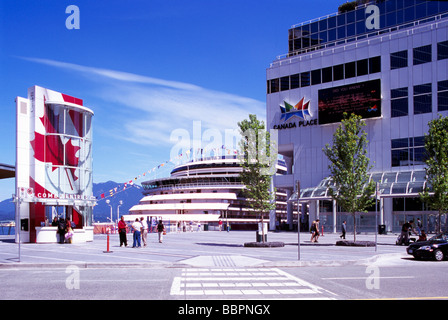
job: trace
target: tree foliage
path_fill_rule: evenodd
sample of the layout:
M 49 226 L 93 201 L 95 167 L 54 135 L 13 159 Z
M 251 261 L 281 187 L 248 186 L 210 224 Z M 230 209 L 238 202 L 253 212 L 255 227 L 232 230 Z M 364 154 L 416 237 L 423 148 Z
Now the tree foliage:
M 273 144 L 270 138 L 270 134 L 265 129 L 264 122 L 257 119 L 256 115 L 251 114 L 248 119 L 238 123 L 242 137 L 240 144 L 240 157 L 242 169 L 240 176 L 241 180 L 245 187 L 243 192 L 249 207 L 253 209 L 256 214 L 260 215 L 261 223 L 264 223 L 263 216 L 271 210 L 275 208 L 275 192 L 271 193 L 270 187 L 271 183 L 271 177 L 275 172 L 277 156 L 276 148 L 272 148 Z M 264 227 L 262 239 L 264 243 Z
M 443 117 L 439 114 L 439 118 L 433 120 L 429 122 L 429 129 L 428 134 L 425 134 L 426 166 L 427 184 L 424 191 L 420 195 L 423 201 L 425 201 L 430 207 L 430 208 L 439 212 L 438 219 L 438 231 L 441 232 L 441 215 L 448 212 L 448 117 Z
M 330 163 L 329 168 L 334 187 L 329 189 L 329 193 L 334 200 L 347 212 L 351 213 L 353 217 L 354 227 L 354 241 L 356 241 L 356 212 L 366 212 L 366 208 L 374 203 L 372 196 L 375 190 L 375 183 L 369 180 L 368 172 L 372 167 L 370 164 L 370 160 L 367 156 L 367 144 L 368 146 L 367 134 L 363 129 L 365 124 L 361 117 L 353 114 L 349 118 L 344 112 L 344 118 L 339 126 L 333 136 L 333 145 L 330 147 L 327 143 L 323 151 Z

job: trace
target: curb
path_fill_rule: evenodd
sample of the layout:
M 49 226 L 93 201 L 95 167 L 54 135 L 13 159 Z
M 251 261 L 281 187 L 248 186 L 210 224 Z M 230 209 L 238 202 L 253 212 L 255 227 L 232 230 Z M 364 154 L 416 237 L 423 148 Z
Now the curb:
M 84 262 L 62 263 L 15 263 L 4 263 L 0 264 L 0 270 L 15 269 L 64 269 L 75 266 L 82 269 L 107 268 L 121 268 L 125 269 L 132 268 L 204 268 L 210 268 L 210 266 L 192 265 L 183 263 L 181 261 L 172 263 L 166 262 L 118 263 L 112 262 Z M 292 267 L 337 267 L 351 265 L 363 265 L 375 263 L 380 259 L 386 257 L 404 257 L 408 255 L 401 253 L 386 253 L 384 254 L 380 254 L 367 258 L 355 260 L 330 260 L 308 261 L 276 261 L 264 262 L 254 265 L 249 266 L 253 268 L 276 268 L 283 267 L 287 268 Z M 237 266 L 241 268 L 245 266 Z

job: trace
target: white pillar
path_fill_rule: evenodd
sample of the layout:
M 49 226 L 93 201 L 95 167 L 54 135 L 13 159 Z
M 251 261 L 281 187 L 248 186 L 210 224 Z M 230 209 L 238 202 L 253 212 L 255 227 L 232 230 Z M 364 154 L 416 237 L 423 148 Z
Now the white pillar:
M 333 233 L 336 233 L 337 231 L 337 205 L 335 200 L 332 200 L 333 217 Z

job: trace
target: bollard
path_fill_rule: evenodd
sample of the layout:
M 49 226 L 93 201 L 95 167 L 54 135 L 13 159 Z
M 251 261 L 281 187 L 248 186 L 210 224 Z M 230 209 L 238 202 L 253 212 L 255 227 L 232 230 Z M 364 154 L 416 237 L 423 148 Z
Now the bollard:
M 103 251 L 103 253 L 111 253 L 114 251 L 110 251 L 110 229 L 107 229 L 107 251 Z

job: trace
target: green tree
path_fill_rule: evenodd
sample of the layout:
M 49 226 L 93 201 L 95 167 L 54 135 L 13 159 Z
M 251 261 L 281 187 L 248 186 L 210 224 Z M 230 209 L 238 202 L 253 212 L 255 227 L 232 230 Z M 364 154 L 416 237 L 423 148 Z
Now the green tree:
M 265 126 L 263 121 L 259 121 L 256 116 L 251 114 L 248 119 L 244 120 L 238 124 L 242 138 L 240 142 L 240 158 L 242 169 L 240 176 L 242 182 L 245 186 L 243 192 L 249 207 L 253 209 L 256 214 L 260 216 L 260 221 L 263 226 L 264 220 L 264 215 L 275 208 L 275 192 L 271 192 L 270 187 L 271 177 L 275 172 L 277 157 L 275 145 L 271 140 L 269 132 L 265 131 Z M 262 240 L 264 243 L 264 228 L 262 228 Z
M 371 168 L 370 160 L 367 156 L 367 144 L 368 146 L 367 134 L 363 129 L 365 124 L 361 117 L 353 114 L 348 118 L 346 112 L 341 124 L 337 129 L 333 136 L 333 145 L 330 147 L 327 143 L 323 151 L 330 163 L 329 166 L 334 187 L 329 189 L 329 193 L 334 200 L 347 212 L 352 214 L 354 226 L 354 241 L 356 241 L 356 212 L 366 212 L 366 208 L 374 203 L 372 196 L 375 190 L 375 184 L 373 181 L 369 182 L 369 177 L 368 173 Z
M 425 134 L 425 148 L 427 157 L 425 162 L 426 166 L 427 183 L 424 191 L 420 195 L 422 200 L 428 204 L 431 209 L 438 211 L 438 231 L 441 232 L 441 215 L 448 212 L 448 117 L 443 117 L 439 114 L 439 118 L 429 122 L 429 129 L 428 134 Z

